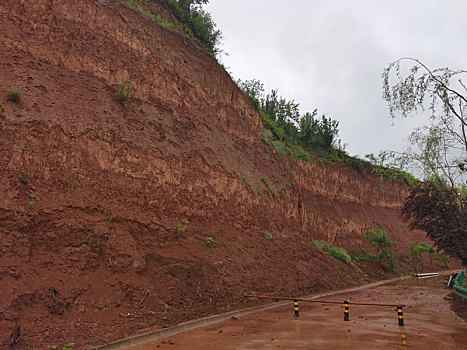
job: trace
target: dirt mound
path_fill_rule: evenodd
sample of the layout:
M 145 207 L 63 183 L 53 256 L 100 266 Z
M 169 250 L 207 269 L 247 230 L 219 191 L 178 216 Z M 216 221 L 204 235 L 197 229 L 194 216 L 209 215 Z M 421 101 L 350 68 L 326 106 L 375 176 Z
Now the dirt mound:
M 0 2 L 0 103 L 5 109 L 0 119 L 0 296 L 0 345 L 5 349 L 12 342 L 9 334 L 21 333 L 13 342 L 18 349 L 75 343 L 78 348 L 104 343 L 146 330 L 258 303 L 241 298 L 243 292 L 273 293 L 277 295 L 301 295 L 376 278 L 381 267 L 368 267 L 369 276 L 316 250 L 312 240 L 325 239 L 348 249 L 360 247 L 362 232 L 378 223 L 397 241 L 421 240 L 424 234 L 409 232 L 400 219 L 399 208 L 408 188 L 403 184 L 389 183 L 367 173 L 325 163 L 290 161 L 261 139 L 262 121 L 252 105 L 217 62 L 191 41 L 159 25 L 156 21 L 115 1 L 11 0 Z M 115 97 L 115 83 L 131 79 L 133 91 L 125 109 Z M 7 91 L 15 87 L 23 92 L 17 102 L 9 101 Z M 165 9 L 152 2 L 152 12 L 166 14 Z

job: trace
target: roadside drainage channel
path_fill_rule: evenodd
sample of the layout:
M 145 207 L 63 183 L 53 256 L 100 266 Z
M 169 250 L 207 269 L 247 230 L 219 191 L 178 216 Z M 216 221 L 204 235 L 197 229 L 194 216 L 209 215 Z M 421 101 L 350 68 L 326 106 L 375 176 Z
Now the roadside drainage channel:
M 288 301 L 283 302 L 254 307 L 252 308 L 234 311 L 218 315 L 208 317 L 192 321 L 189 321 L 170 328 L 166 328 L 135 336 L 111 343 L 106 345 L 96 347 L 92 347 L 89 349 L 98 350 L 116 350 L 148 342 L 157 339 L 177 334 L 186 331 L 195 329 L 230 319 L 233 317 L 238 317 L 261 311 L 267 310 L 290 304 Z
M 218 315 L 211 316 L 191 321 L 186 322 L 170 328 L 166 328 L 135 336 L 100 346 L 91 347 L 88 349 L 99 350 L 117 350 L 144 343 L 157 339 L 177 334 L 186 331 L 195 329 L 230 319 L 233 317 L 238 317 L 258 312 L 290 305 L 290 301 L 283 301 L 255 307 L 230 312 Z M 380 281 L 346 289 L 312 295 L 300 298 L 304 300 L 310 300 L 338 294 L 347 293 L 374 287 L 407 279 L 414 277 L 410 275 L 388 280 Z M 449 273 L 444 271 L 441 273 Z

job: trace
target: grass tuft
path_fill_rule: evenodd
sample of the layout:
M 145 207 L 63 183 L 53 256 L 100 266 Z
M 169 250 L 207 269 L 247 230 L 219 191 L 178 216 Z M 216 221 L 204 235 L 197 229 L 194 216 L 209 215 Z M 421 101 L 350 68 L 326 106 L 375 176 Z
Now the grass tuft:
M 351 257 L 349 256 L 344 248 L 336 247 L 332 245 L 325 241 L 319 240 L 315 240 L 313 243 L 317 248 L 326 252 L 336 259 L 345 263 L 347 263 L 351 261 Z

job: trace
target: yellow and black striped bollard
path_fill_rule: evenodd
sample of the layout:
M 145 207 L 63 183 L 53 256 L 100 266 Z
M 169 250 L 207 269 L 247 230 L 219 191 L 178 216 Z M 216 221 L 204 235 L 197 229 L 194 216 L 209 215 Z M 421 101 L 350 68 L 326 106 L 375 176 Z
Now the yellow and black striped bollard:
M 401 334 L 401 342 L 403 347 L 406 347 L 407 345 L 406 335 L 404 331 L 402 331 Z
M 398 317 L 398 322 L 399 326 L 404 326 L 403 312 L 402 305 L 398 305 L 397 307 Z
M 349 305 L 351 303 L 347 300 L 345 300 L 344 303 L 344 321 L 349 321 Z
M 298 303 L 298 299 L 294 299 L 294 317 L 299 317 L 299 310 Z

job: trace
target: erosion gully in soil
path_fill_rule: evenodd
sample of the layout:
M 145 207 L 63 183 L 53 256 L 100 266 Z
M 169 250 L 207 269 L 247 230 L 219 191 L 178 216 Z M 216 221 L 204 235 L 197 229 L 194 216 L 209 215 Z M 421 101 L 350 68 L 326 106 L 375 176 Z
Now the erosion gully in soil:
M 361 251 L 363 233 L 377 224 L 401 245 L 399 273 L 409 272 L 410 264 L 404 260 L 406 242 L 424 240 L 424 232 L 409 231 L 398 212 L 409 188 L 403 183 L 386 181 L 364 169 L 360 173 L 350 168 L 314 160 L 304 162 L 283 157 L 261 139 L 262 118 L 224 69 L 192 41 L 160 26 L 157 21 L 117 1 L 7 0 L 0 2 L 0 103 L 5 109 L 0 118 L 0 348 L 39 349 L 73 343 L 81 349 L 196 318 L 261 304 L 265 301 L 243 299 L 242 294 L 304 295 L 393 276 L 390 268 L 371 262 L 358 263 L 360 268 L 337 261 L 314 246 L 312 240 L 324 240 L 347 249 Z M 116 82 L 132 80 L 131 95 L 124 109 L 116 97 Z M 147 7 L 155 14 L 170 16 L 161 3 L 149 2 Z M 21 89 L 18 101 L 8 100 L 8 89 Z M 274 196 L 261 180 L 265 176 L 277 191 Z M 20 336 L 11 344 L 11 334 L 20 329 Z M 213 246 L 204 244 L 210 236 Z

